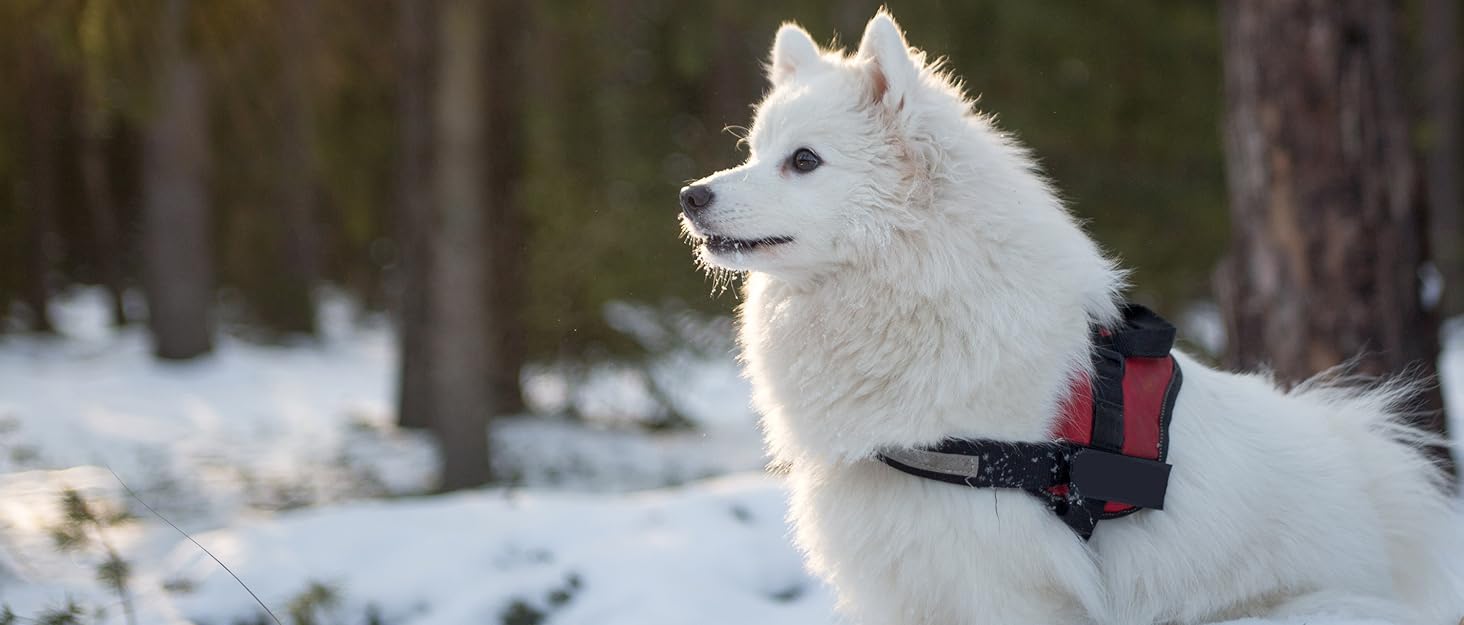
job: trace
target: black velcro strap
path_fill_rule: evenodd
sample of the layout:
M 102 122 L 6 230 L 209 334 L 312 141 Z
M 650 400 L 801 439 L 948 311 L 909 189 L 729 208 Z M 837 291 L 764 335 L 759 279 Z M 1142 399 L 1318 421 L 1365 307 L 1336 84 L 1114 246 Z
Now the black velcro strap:
M 1118 451 L 1122 449 L 1124 438 L 1124 411 L 1123 382 L 1125 363 L 1124 357 L 1114 350 L 1104 347 L 1095 347 L 1092 356 L 1094 375 L 1092 380 L 1093 410 L 1091 445 L 1103 449 Z
M 1081 448 L 1073 454 L 1071 468 L 1071 483 L 1076 495 L 1084 499 L 1119 502 L 1136 507 L 1163 510 L 1164 503 L 1171 466 L 1163 462 L 1118 454 L 1090 448 Z
M 1128 304 L 1123 307 L 1122 312 L 1124 319 L 1123 326 L 1107 336 L 1096 337 L 1097 343 L 1109 345 L 1121 354 L 1127 357 L 1159 358 L 1168 355 L 1178 334 L 1174 326 L 1145 307 L 1135 304 Z

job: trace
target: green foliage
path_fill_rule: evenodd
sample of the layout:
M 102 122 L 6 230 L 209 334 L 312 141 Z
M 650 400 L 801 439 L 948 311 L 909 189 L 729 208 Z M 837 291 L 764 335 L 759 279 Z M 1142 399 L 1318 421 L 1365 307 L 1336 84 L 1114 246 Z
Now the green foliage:
M 163 581 L 161 585 L 162 589 L 172 594 L 190 594 L 197 590 L 197 585 L 194 580 L 180 576 L 167 579 Z
M 81 625 L 85 612 L 84 608 L 73 599 L 68 598 L 62 606 L 47 609 L 36 615 L 32 620 L 36 625 Z
M 319 625 L 324 614 L 337 607 L 340 603 L 341 598 L 338 590 L 332 586 L 319 582 L 312 581 L 308 584 L 307 588 L 291 600 L 287 606 L 287 611 L 293 625 Z
M 267 614 L 261 612 L 256 614 L 252 618 L 242 619 L 236 619 L 231 621 L 231 625 L 277 625 Z
M 128 513 L 90 502 L 78 490 L 68 488 L 61 491 L 59 505 L 61 517 L 57 524 L 47 529 L 58 551 L 69 553 L 81 552 L 96 546 L 100 547 L 103 557 L 96 567 L 96 579 L 105 587 L 118 595 L 129 622 L 135 624 L 129 593 L 129 582 L 131 578 L 131 566 L 119 554 L 107 539 L 106 533 L 109 529 L 131 521 L 133 517 Z M 69 600 L 63 608 L 51 610 L 37 617 L 36 622 L 77 623 L 84 611 L 73 601 Z
M 504 625 L 541 625 L 547 617 L 547 613 L 535 607 L 521 599 L 514 599 L 500 616 L 500 622 Z
M 57 551 L 74 552 L 87 548 L 91 543 L 87 531 L 98 524 L 97 519 L 91 508 L 79 492 L 73 489 L 64 489 L 59 502 L 62 516 L 60 523 L 48 529 Z
M 528 93 L 529 159 L 523 196 L 533 215 L 528 302 L 534 354 L 624 352 L 634 347 L 607 329 L 601 318 L 606 301 L 632 299 L 654 303 L 671 296 L 697 308 L 727 311 L 738 302 L 735 293 L 714 295 L 712 284 L 692 268 L 690 252 L 677 235 L 675 193 L 683 182 L 731 165 L 742 157 L 727 126 L 746 125 L 764 87 L 760 66 L 778 23 L 796 18 L 820 38 L 854 42 L 879 2 L 751 4 L 724 1 L 708 4 L 632 2 L 623 16 L 597 4 L 561 3 L 542 9 L 533 39 L 558 48 L 539 69 L 552 78 Z M 1002 123 L 1031 147 L 1071 205 L 1104 244 L 1133 268 L 1139 297 L 1163 305 L 1208 296 L 1208 275 L 1227 238 L 1219 133 L 1219 38 L 1214 7 L 1203 3 L 1056 1 L 1052 2 L 890 2 L 914 44 L 946 56 L 948 66 Z
M 84 533 L 80 528 L 68 525 L 54 527 L 49 530 L 53 543 L 58 551 L 71 552 L 82 548 L 89 543 Z
M 550 609 L 559 609 L 564 607 L 573 599 L 574 595 L 582 589 L 582 578 L 576 573 L 571 572 L 566 577 L 563 585 L 551 589 L 545 596 L 546 603 Z
M 365 625 L 385 625 L 385 621 L 381 614 L 381 610 L 376 604 L 367 604 L 365 616 Z
M 131 569 L 129 564 L 114 553 L 109 553 L 101 564 L 97 568 L 97 579 L 112 591 L 121 592 L 125 590 L 131 574 Z
M 514 597 L 500 615 L 501 625 L 539 625 L 546 622 L 552 613 L 568 605 L 584 585 L 579 573 L 571 572 L 566 575 L 562 584 L 550 589 L 545 593 L 542 608 L 523 598 Z
M 854 41 L 879 0 L 777 3 L 558 0 L 526 6 L 522 35 L 525 80 L 519 92 L 524 153 L 491 155 L 523 161 L 516 194 L 526 213 L 526 291 L 500 295 L 517 299 L 532 359 L 623 357 L 641 348 L 608 326 L 603 315 L 607 302 L 679 303 L 723 314 L 737 304 L 736 292 L 713 293 L 713 284 L 694 269 L 677 225 L 676 188 L 741 159 L 731 127 L 744 126 L 765 87 L 760 66 L 780 21 L 798 19 L 822 40 Z M 893 0 L 888 3 L 916 45 L 942 55 L 989 112 L 1033 149 L 1058 187 L 1103 243 L 1134 269 L 1138 297 L 1163 306 L 1206 295 L 1209 273 L 1227 237 L 1219 132 L 1220 80 L 1216 10 L 1210 2 L 1053 0 L 1046 2 Z M 218 0 L 192 4 L 185 43 L 206 73 L 212 150 L 210 179 L 217 274 L 234 321 L 266 330 L 298 315 L 299 296 L 281 279 L 297 269 L 284 249 L 290 232 L 279 217 L 279 180 L 290 173 L 281 157 L 286 102 L 303 101 L 309 114 L 310 177 L 323 278 L 383 307 L 399 270 L 395 182 L 401 159 L 397 110 L 400 63 L 394 0 L 314 0 L 315 35 L 303 44 L 281 38 L 293 6 L 286 0 Z M 105 127 L 123 233 L 135 234 L 141 130 L 150 122 L 161 0 L 17 0 L 0 4 L 0 72 L 16 94 L 28 90 L 35 49 L 48 50 L 61 76 L 60 94 L 72 124 L 95 123 Z M 27 230 L 27 126 L 22 98 L 0 98 L 0 318 L 33 275 L 22 254 Z M 95 281 L 89 216 L 71 191 L 57 216 L 53 285 Z M 75 128 L 60 135 L 60 160 L 76 161 Z M 284 72 L 294 66 L 304 78 L 303 93 L 293 93 Z M 130 252 L 125 259 L 132 285 L 139 280 Z
M 98 523 L 97 516 L 79 492 L 73 489 L 65 489 L 62 494 L 62 500 L 61 505 L 66 522 L 76 526 Z

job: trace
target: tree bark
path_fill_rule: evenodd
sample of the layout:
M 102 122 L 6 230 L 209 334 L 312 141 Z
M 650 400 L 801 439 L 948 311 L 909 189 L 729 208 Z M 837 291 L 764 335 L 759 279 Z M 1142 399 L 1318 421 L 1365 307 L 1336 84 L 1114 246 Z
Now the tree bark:
M 1425 0 L 1422 4 L 1423 107 L 1429 131 L 1425 163 L 1432 253 L 1444 285 L 1439 310 L 1444 317 L 1464 314 L 1464 222 L 1464 187 L 1459 179 L 1464 173 L 1464 125 L 1464 101 L 1461 97 L 1461 55 L 1459 37 L 1459 0 Z
M 736 0 L 719 0 L 714 4 L 718 23 L 709 74 L 705 83 L 698 91 L 703 97 L 702 107 L 707 134 L 718 135 L 726 128 L 736 126 L 744 129 L 750 125 L 751 110 L 744 103 L 756 99 L 761 87 L 761 78 L 754 65 L 745 62 L 751 52 L 746 45 L 746 28 L 742 17 L 743 9 Z M 699 161 L 715 163 L 714 169 L 732 165 L 729 159 L 734 158 L 719 141 L 705 141 L 717 154 L 697 154 Z M 872 14 L 871 9 L 860 16 Z
M 315 43 L 318 37 L 315 0 L 284 0 L 282 7 L 280 30 L 281 49 L 290 51 L 281 66 L 281 104 L 279 185 L 277 203 L 287 271 L 282 271 L 275 282 L 270 325 L 285 332 L 312 335 L 317 332 L 314 291 L 319 279 L 319 243 L 314 184 L 314 127 L 311 92 L 311 72 L 315 62 Z
M 59 71 L 49 51 L 37 36 L 32 38 L 30 47 L 30 63 L 24 70 L 28 79 L 24 97 L 24 108 L 27 128 L 26 155 L 27 164 L 23 191 L 24 205 L 27 209 L 25 245 L 26 263 L 23 298 L 31 314 L 29 330 L 40 333 L 53 333 L 55 329 L 49 312 L 50 280 L 55 260 L 55 248 L 58 238 L 55 230 L 58 207 L 58 149 L 61 127 L 56 118 L 62 109 L 59 100 L 61 91 Z
M 427 282 L 429 349 L 432 359 L 430 386 L 435 430 L 443 456 L 442 486 L 446 491 L 485 484 L 489 478 L 488 419 L 497 411 L 491 386 L 484 381 L 496 359 L 496 343 L 488 331 L 496 321 L 486 293 L 493 257 L 488 246 L 488 208 L 481 180 L 487 152 L 483 112 L 486 102 L 483 82 L 486 45 L 485 4 L 482 0 L 443 0 L 439 20 L 437 95 L 435 104 L 434 211 L 429 225 L 430 275 Z
M 107 147 L 111 134 L 112 117 L 105 105 L 103 95 L 92 92 L 94 85 L 88 84 L 83 88 L 87 91 L 78 106 L 78 125 L 81 135 L 79 150 L 79 167 L 95 251 L 97 278 L 107 290 L 112 324 L 119 326 L 127 323 L 124 297 L 122 245 L 116 214 L 116 195 L 113 188 L 107 152 Z
M 1229 338 L 1228 365 L 1242 368 L 1271 367 L 1279 381 L 1290 385 L 1346 361 L 1359 373 L 1379 376 L 1403 373 L 1432 379 L 1438 356 L 1438 321 L 1420 302 L 1420 272 L 1426 260 L 1424 209 L 1416 182 L 1407 115 L 1399 85 L 1395 8 L 1391 2 L 1368 0 L 1228 0 L 1222 3 L 1226 113 L 1225 144 L 1233 228 L 1231 249 L 1216 278 Z M 1436 387 L 1421 394 L 1417 426 L 1443 435 L 1442 398 Z M 1453 471 L 1447 449 L 1434 449 L 1438 461 Z
M 516 0 L 492 0 L 490 6 L 487 56 L 484 61 L 486 93 L 486 198 L 488 238 L 491 257 L 487 291 L 490 298 L 490 339 L 496 344 L 490 355 L 489 381 L 498 410 L 503 413 L 519 412 L 523 407 L 520 378 L 526 355 L 526 329 L 521 317 L 526 248 L 524 216 L 519 193 L 525 155 L 523 136 L 523 3 Z
M 213 282 L 210 246 L 210 213 L 205 179 L 209 157 L 203 71 L 188 53 L 182 34 L 190 6 L 186 0 L 168 0 L 161 25 L 163 36 L 156 107 L 148 123 L 143 151 L 144 193 L 142 246 L 145 283 L 155 354 L 162 359 L 188 359 L 211 351 Z
M 400 252 L 396 279 L 398 291 L 396 310 L 400 352 L 398 400 L 398 426 L 427 430 L 434 422 L 430 380 L 433 360 L 429 351 L 427 284 L 430 260 L 426 226 L 431 216 L 432 198 L 431 178 L 434 51 L 432 43 L 437 27 L 436 0 L 397 0 L 399 63 L 397 99 L 399 140 L 397 173 L 396 226 Z

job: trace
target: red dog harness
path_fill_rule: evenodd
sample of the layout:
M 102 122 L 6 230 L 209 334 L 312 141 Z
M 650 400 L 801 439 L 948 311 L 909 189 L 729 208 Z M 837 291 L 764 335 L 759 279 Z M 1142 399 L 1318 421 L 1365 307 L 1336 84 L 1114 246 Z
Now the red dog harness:
M 1176 333 L 1172 325 L 1142 306 L 1128 305 L 1123 308 L 1123 324 L 1115 329 L 1097 329 L 1093 336 L 1093 375 L 1075 380 L 1051 441 L 1031 443 L 1005 442 L 980 439 L 949 439 L 926 449 L 885 449 L 878 458 L 893 468 L 920 477 L 977 488 L 1020 488 L 1044 500 L 1052 511 L 1086 541 L 1100 520 L 1124 516 L 1143 508 L 1162 509 L 1171 467 L 1166 461 L 1169 423 L 1182 380 L 1179 366 L 1170 353 Z

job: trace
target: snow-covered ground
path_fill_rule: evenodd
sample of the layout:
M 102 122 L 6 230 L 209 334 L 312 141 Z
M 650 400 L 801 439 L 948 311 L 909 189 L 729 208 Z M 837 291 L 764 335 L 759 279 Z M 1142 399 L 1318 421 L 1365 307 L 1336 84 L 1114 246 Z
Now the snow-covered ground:
M 127 493 L 122 482 L 220 558 L 286 623 L 492 624 L 515 625 L 724 623 L 813 624 L 834 622 L 831 593 L 804 572 L 787 536 L 781 481 L 765 472 L 754 419 L 721 322 L 624 306 L 606 311 L 612 322 L 659 354 L 644 364 L 535 368 L 524 383 L 535 414 L 502 421 L 494 431 L 497 468 L 513 485 L 454 495 L 430 495 L 435 459 L 427 439 L 392 424 L 395 353 L 389 326 L 334 298 L 323 309 L 323 338 L 303 345 L 262 346 L 225 336 L 213 355 L 192 364 L 160 364 L 151 359 L 142 330 L 110 331 L 98 292 L 78 291 L 58 306 L 63 338 L 0 337 L 0 604 L 27 618 L 75 600 L 95 623 L 126 624 L 129 605 L 141 624 L 253 624 L 270 622 L 231 575 Z M 65 526 L 60 494 L 74 488 L 98 510 L 129 511 L 134 518 L 87 530 L 87 547 L 65 553 L 56 549 L 56 530 Z M 125 599 L 97 582 L 103 538 L 132 567 Z M 1464 328 L 1453 326 L 1442 365 L 1445 379 L 1464 382 Z M 699 426 L 694 430 L 652 435 L 632 422 L 668 413 L 684 416 Z M 1452 406 L 1464 406 L 1464 384 L 1444 385 Z
M 339 604 L 329 611 L 338 621 L 359 623 L 370 610 L 387 623 L 534 623 L 535 614 L 553 615 L 553 622 L 812 622 L 809 614 L 829 615 L 829 601 L 804 574 L 785 536 L 778 482 L 761 471 L 765 463 L 745 385 L 732 358 L 725 322 L 622 305 L 607 312 L 619 327 L 652 347 L 658 355 L 647 363 L 536 367 L 525 378 L 526 395 L 536 415 L 504 419 L 494 425 L 495 465 L 511 486 L 451 497 L 431 497 L 436 459 L 426 436 L 393 426 L 395 351 L 388 323 L 356 312 L 344 298 L 326 299 L 319 341 L 268 347 L 224 335 L 212 356 L 185 364 L 155 362 L 142 328 L 107 329 L 102 293 L 82 289 L 57 303 L 58 339 L 0 336 L 0 603 L 27 617 L 72 600 L 108 612 L 102 623 L 126 623 L 122 602 L 95 581 L 102 548 L 58 554 L 52 532 L 62 524 L 61 493 L 72 488 L 97 505 L 130 512 L 136 519 L 102 531 L 133 568 L 130 589 L 142 623 L 252 623 L 259 610 L 231 578 L 126 492 L 123 485 L 213 550 L 279 613 L 320 583 Z M 671 412 L 695 422 L 696 429 L 653 434 L 635 423 Z
M 831 623 L 829 592 L 807 576 L 785 536 L 782 490 L 775 479 L 755 472 L 701 481 L 694 486 L 617 495 L 503 490 L 392 500 L 366 500 L 233 521 L 223 529 L 195 532 L 194 537 L 225 563 L 281 617 L 316 585 L 329 589 L 334 600 L 319 611 L 322 623 L 364 623 L 374 614 L 383 623 L 430 625 L 539 623 L 602 625 L 796 623 Z M 133 585 L 141 623 L 259 623 L 260 609 L 233 578 L 196 547 L 155 522 L 114 535 L 139 572 Z M 93 568 L 100 557 L 55 556 L 41 527 L 11 527 L 7 531 L 20 537 L 7 546 L 27 555 L 19 571 L 28 582 L 0 582 L 0 597 L 23 615 L 59 604 L 66 595 L 89 597 L 109 609 L 108 623 L 124 623 L 119 599 L 95 588 Z M 112 477 L 103 470 L 74 469 L 61 476 L 66 483 L 105 498 L 116 487 Z M 5 493 L 28 489 L 23 476 L 0 484 Z M 30 492 L 43 504 L 55 498 L 54 491 Z M 5 516 L 17 514 L 6 497 Z

